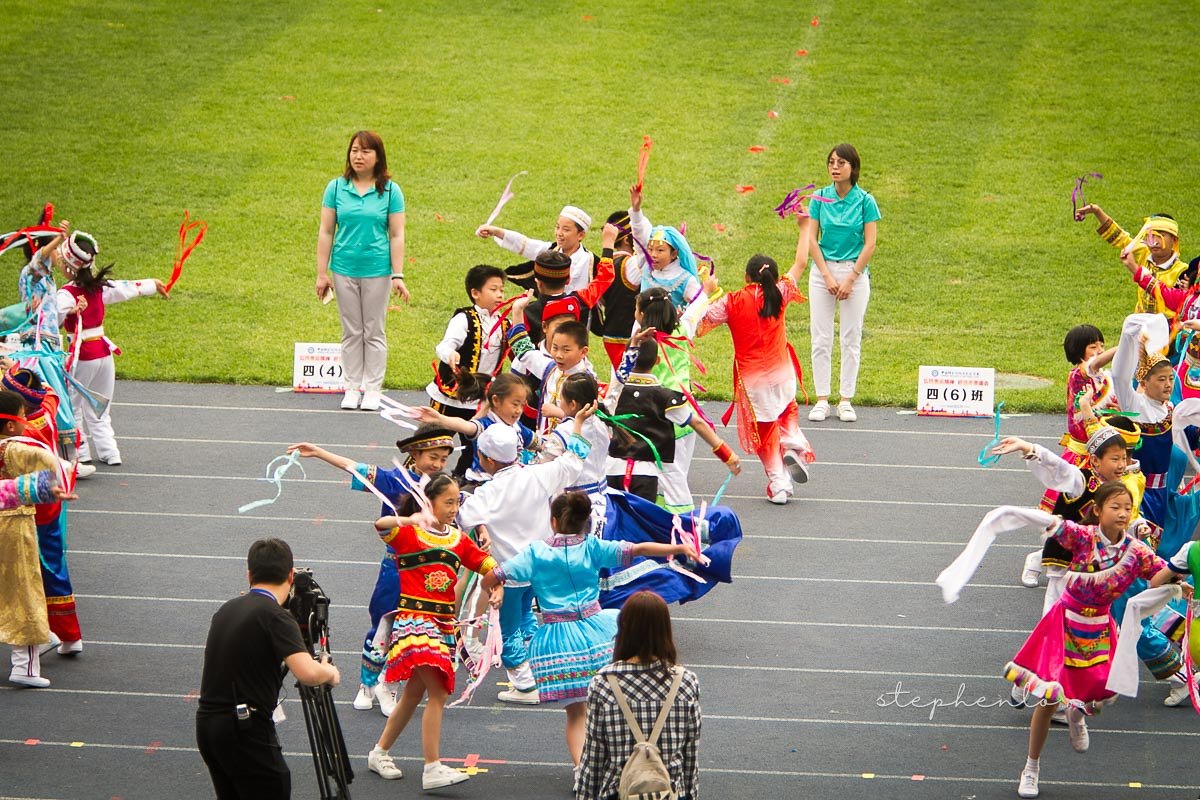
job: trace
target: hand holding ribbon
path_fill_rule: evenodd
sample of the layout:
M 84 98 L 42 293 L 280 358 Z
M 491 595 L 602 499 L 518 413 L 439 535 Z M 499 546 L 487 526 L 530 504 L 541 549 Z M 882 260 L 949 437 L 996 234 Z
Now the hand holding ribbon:
M 1071 194 L 1072 210 L 1072 216 L 1074 220 L 1078 222 L 1083 220 L 1086 214 L 1082 213 L 1081 209 L 1088 204 L 1084 194 L 1084 186 L 1090 178 L 1101 180 L 1103 176 L 1099 173 L 1095 172 L 1090 172 L 1075 178 L 1074 187 Z
M 985 467 L 990 467 L 999 462 L 1001 455 L 991 453 L 1001 442 L 1000 430 L 1001 424 L 1001 411 L 1004 405 L 1002 400 L 997 406 L 994 415 L 995 438 L 982 448 L 977 459 L 980 466 Z

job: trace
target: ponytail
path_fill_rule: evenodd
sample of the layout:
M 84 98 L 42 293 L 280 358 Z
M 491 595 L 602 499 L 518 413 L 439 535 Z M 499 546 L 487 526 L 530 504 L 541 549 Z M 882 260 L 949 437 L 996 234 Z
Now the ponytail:
M 94 274 L 91 266 L 78 268 L 71 282 L 72 282 L 86 293 L 112 286 L 109 276 L 115 265 L 110 263 Z
M 748 260 L 746 268 L 746 276 L 748 281 L 756 283 L 762 288 L 763 304 L 759 311 L 759 316 L 766 319 L 778 318 L 782 312 L 783 298 L 777 284 L 779 277 L 777 264 L 772 258 L 757 253 Z

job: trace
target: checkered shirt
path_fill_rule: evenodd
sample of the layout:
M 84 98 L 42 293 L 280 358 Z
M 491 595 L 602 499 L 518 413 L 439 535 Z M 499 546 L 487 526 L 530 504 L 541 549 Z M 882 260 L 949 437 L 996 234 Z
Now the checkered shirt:
M 649 736 L 671 684 L 660 666 L 616 662 L 601 669 L 589 685 L 584 750 L 575 788 L 576 800 L 614 800 L 617 796 L 620 774 L 635 745 L 634 736 L 623 716 L 605 674 L 617 675 L 622 691 L 644 734 Z M 683 669 L 683 675 L 677 696 L 657 744 L 679 798 L 698 799 L 698 770 L 697 753 L 701 728 L 698 679 L 693 672 Z

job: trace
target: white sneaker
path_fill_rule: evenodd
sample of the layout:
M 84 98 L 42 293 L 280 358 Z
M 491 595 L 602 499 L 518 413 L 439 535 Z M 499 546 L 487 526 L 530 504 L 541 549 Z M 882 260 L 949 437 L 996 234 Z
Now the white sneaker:
M 469 780 L 470 776 L 438 761 L 424 766 L 422 778 L 422 789 L 429 790 L 454 785 Z
M 92 463 L 76 463 L 76 479 L 85 479 L 93 475 L 98 470 Z
M 856 413 L 849 399 L 842 399 L 838 404 L 837 409 L 839 420 L 843 422 L 854 422 L 858 419 Z
M 46 688 L 51 685 L 49 680 L 40 676 L 30 676 L 18 674 L 10 674 L 9 681 L 12 683 L 32 688 Z
M 785 505 L 788 503 L 792 493 L 785 490 L 772 493 L 768 486 L 767 497 L 768 501 L 777 505 Z
M 1039 549 L 1031 552 L 1026 556 L 1021 577 L 1021 582 L 1023 586 L 1030 588 L 1037 588 L 1043 570 L 1041 562 L 1042 553 Z
M 120 454 L 119 454 L 105 458 L 100 458 L 101 462 L 109 466 L 119 466 L 123 463 Z
M 1027 704 L 1027 693 L 1020 685 L 1013 684 L 1010 690 L 1010 695 L 1009 704 L 1015 708 L 1024 708 Z
M 807 483 L 809 476 L 808 466 L 805 461 L 804 454 L 794 450 L 788 450 L 784 455 L 783 460 L 784 464 L 787 469 L 792 480 L 798 484 L 803 484 Z
M 359 409 L 365 411 L 379 411 L 381 407 L 382 392 L 376 391 L 366 391 L 363 395 Z
M 373 690 L 374 697 L 378 700 L 381 713 L 389 718 L 397 703 L 396 696 L 392 690 L 382 682 L 376 684 Z
M 1069 729 L 1068 734 L 1071 747 L 1077 752 L 1082 753 L 1088 751 L 1090 739 L 1083 712 L 1079 708 L 1071 707 L 1067 711 L 1067 716 Z
M 82 652 L 82 639 L 68 642 L 64 641 L 59 644 L 57 651 L 60 656 L 74 657 Z
M 354 410 L 358 409 L 362 398 L 362 393 L 356 389 L 347 389 L 340 404 L 340 408 L 344 410 Z
M 1038 785 L 1039 773 L 1025 768 L 1021 774 L 1018 789 L 1018 796 L 1022 798 L 1037 798 L 1040 793 Z
M 830 405 L 828 400 L 819 400 L 811 409 L 808 415 L 809 421 L 817 422 L 824 421 L 828 416 L 830 409 Z
M 373 688 L 365 685 L 360 685 L 359 691 L 353 703 L 353 707 L 358 710 L 370 710 L 373 706 L 374 693 Z
M 1186 682 L 1182 682 L 1182 678 L 1177 674 L 1170 677 L 1169 682 L 1173 685 L 1171 690 L 1163 702 L 1164 706 L 1171 707 L 1179 707 L 1189 700 L 1190 696 L 1188 687 Z M 1181 682 L 1176 683 L 1175 678 L 1179 678 Z
M 393 780 L 402 778 L 403 774 L 401 769 L 395 766 L 393 759 L 388 752 L 376 746 L 368 755 L 368 769 L 386 780 Z
M 39 656 L 48 654 L 48 653 L 61 645 L 62 641 L 55 633 L 51 632 L 49 642 L 39 646 Z
M 534 687 L 527 690 L 519 690 L 515 688 L 500 692 L 497 698 L 502 702 L 526 705 L 538 705 L 540 702 L 540 698 L 537 688 Z

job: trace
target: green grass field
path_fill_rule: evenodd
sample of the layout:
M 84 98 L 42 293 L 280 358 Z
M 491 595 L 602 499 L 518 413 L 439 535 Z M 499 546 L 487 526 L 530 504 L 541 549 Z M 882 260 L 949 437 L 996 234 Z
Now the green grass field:
M 514 263 L 507 252 L 473 237 L 511 173 L 528 170 L 497 224 L 546 237 L 560 206 L 573 202 L 600 218 L 625 205 L 643 133 L 656 140 L 646 183 L 646 210 L 655 222 L 687 222 L 693 247 L 715 257 L 726 285 L 739 285 L 746 257 L 760 251 L 790 262 L 795 232 L 770 211 L 791 187 L 824 179 L 824 155 L 838 141 L 854 142 L 864 157 L 862 181 L 883 209 L 858 402 L 913 405 L 918 363 L 984 366 L 1053 379 L 1052 388 L 999 391 L 1009 410 L 1060 409 L 1066 366 L 1059 343 L 1068 326 L 1093 321 L 1113 339 L 1134 298 L 1127 275 L 1090 225 L 1070 221 L 1072 176 L 1093 170 L 1105 174 L 1088 195 L 1131 229 L 1149 212 L 1166 211 L 1181 220 L 1184 256 L 1194 255 L 1200 212 L 1189 186 L 1200 151 L 1195 48 L 1200 20 L 1189 3 L 1157 3 L 1154 15 L 1120 4 L 1092 2 L 684 3 L 556 3 L 224 2 L 183 7 L 167 2 L 15 2 L 0 1 L 0 86 L 7 108 L 0 121 L 4 184 L 0 226 L 28 225 L 45 201 L 100 240 L 102 262 L 116 260 L 119 277 L 168 276 L 184 208 L 211 225 L 170 301 L 145 300 L 112 309 L 108 329 L 126 351 L 117 361 L 121 377 L 289 384 L 293 341 L 337 341 L 337 311 L 313 298 L 315 240 L 321 191 L 342 166 L 348 135 L 362 126 L 380 130 L 407 200 L 410 307 L 389 315 L 389 387 L 415 387 L 427 382 L 430 356 L 451 309 L 462 303 L 461 275 L 472 263 Z M 710 394 L 728 395 L 731 349 L 722 331 L 702 340 Z M 0 257 L 1 302 L 13 302 L 20 258 Z M 797 350 L 807 365 L 807 309 L 793 306 L 789 322 Z

